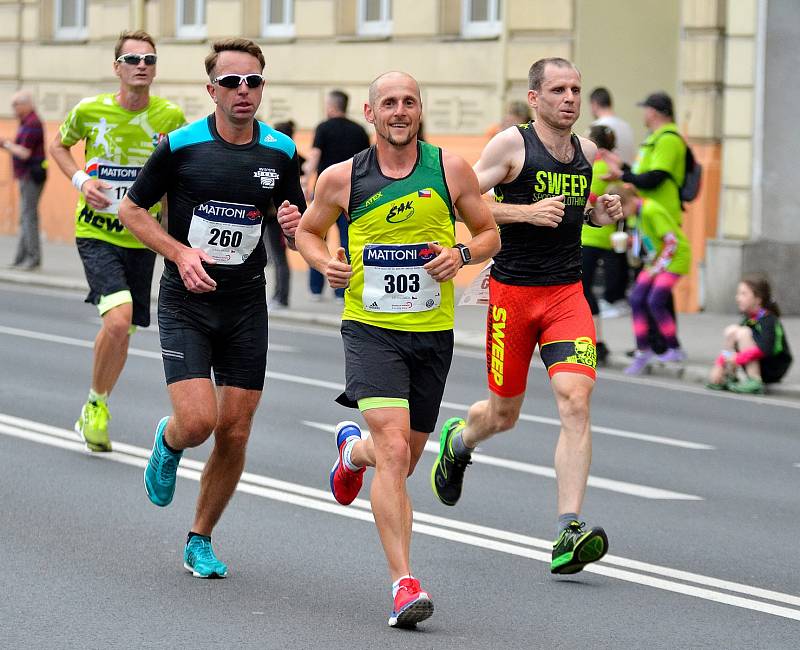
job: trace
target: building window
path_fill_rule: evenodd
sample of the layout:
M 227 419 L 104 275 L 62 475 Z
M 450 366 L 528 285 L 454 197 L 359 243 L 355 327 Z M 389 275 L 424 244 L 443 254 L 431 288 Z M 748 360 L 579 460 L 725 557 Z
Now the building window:
M 497 36 L 501 33 L 500 0 L 462 0 L 462 35 L 466 37 L 488 37 Z
M 85 0 L 56 0 L 55 5 L 55 37 L 61 39 L 82 39 L 86 38 L 88 33 L 87 26 L 87 9 Z
M 361 35 L 372 35 L 387 36 L 391 34 L 392 28 L 392 4 L 391 0 L 358 0 L 358 33 Z
M 205 38 L 207 33 L 206 22 L 206 13 L 205 0 L 177 0 L 176 7 L 177 11 L 176 24 L 176 36 L 180 38 Z
M 293 37 L 295 34 L 294 15 L 294 0 L 262 0 L 262 35 L 266 37 Z

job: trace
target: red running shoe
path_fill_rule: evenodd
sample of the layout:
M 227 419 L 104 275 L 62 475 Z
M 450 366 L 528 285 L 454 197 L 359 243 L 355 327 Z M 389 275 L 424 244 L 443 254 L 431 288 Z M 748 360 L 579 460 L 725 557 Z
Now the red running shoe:
M 419 581 L 414 578 L 405 578 L 400 581 L 399 589 L 394 599 L 394 608 L 388 621 L 389 626 L 405 628 L 413 627 L 418 623 L 428 618 L 433 614 L 434 606 L 427 592 L 421 590 Z
M 363 484 L 363 476 L 366 468 L 362 468 L 356 472 L 350 471 L 342 460 L 343 449 L 350 438 L 362 438 L 360 427 L 355 422 L 345 421 L 336 425 L 336 442 L 338 449 L 338 457 L 330 473 L 330 488 L 333 495 L 338 502 L 343 505 L 349 505 L 357 496 Z

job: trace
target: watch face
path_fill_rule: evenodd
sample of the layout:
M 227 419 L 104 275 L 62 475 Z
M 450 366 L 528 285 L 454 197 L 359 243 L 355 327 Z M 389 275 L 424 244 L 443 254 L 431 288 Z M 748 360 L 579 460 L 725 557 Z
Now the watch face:
M 469 249 L 465 246 L 463 244 L 459 244 L 458 247 L 464 264 L 468 264 L 471 259 L 471 253 Z

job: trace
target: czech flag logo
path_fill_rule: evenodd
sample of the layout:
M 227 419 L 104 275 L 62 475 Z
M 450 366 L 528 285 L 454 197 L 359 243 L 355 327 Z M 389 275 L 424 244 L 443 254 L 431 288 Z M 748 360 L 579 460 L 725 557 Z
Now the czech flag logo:
M 432 194 L 432 190 L 429 188 L 425 189 L 418 190 L 418 196 L 421 198 L 431 198 Z

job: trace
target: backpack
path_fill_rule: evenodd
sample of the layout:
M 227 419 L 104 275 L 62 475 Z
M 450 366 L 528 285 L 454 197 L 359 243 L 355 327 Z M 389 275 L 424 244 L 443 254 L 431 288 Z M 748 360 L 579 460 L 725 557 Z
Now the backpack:
M 702 178 L 703 167 L 696 159 L 691 148 L 681 135 L 673 131 L 666 131 L 662 136 L 670 133 L 679 137 L 683 140 L 686 147 L 685 160 L 685 174 L 683 184 L 679 186 L 679 196 L 681 203 L 690 202 L 696 199 L 700 191 Z

